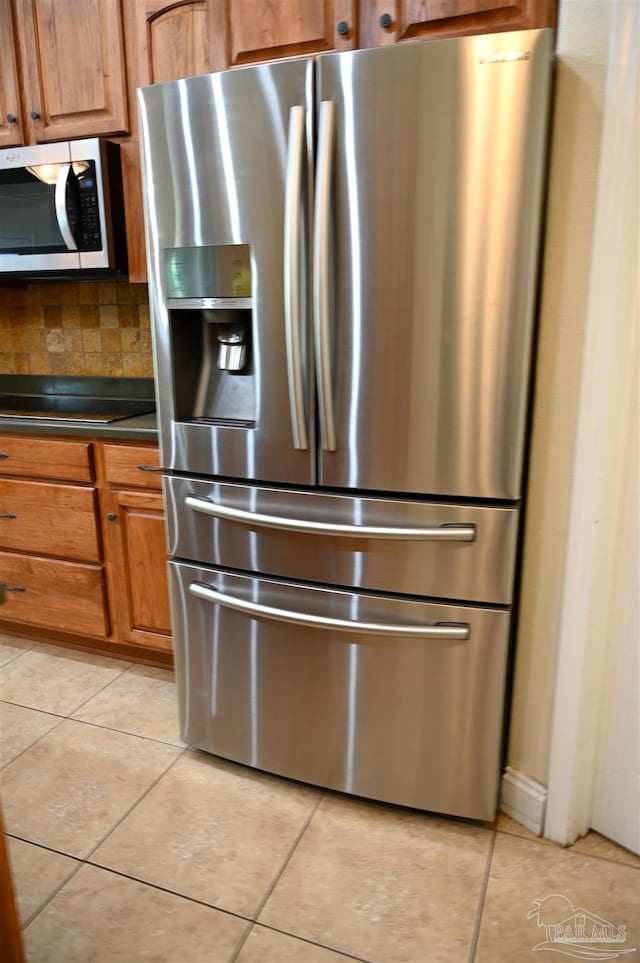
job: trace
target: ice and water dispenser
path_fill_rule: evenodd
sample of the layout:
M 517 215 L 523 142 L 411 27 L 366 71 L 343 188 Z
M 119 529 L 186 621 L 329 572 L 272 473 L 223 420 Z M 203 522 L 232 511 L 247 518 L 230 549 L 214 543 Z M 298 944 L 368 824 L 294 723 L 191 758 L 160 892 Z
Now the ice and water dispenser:
M 253 352 L 253 311 L 250 245 L 216 245 L 165 249 L 164 253 L 167 304 L 169 313 L 175 398 L 175 416 L 177 421 L 198 421 L 247 427 L 255 424 L 255 394 Z

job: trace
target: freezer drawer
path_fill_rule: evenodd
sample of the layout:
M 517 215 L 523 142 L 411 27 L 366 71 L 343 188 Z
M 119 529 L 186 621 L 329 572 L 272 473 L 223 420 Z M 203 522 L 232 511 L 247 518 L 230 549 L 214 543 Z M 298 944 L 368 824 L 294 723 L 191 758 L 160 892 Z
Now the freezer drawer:
M 512 598 L 518 515 L 516 508 L 470 507 L 429 502 L 345 496 L 216 483 L 187 478 L 171 477 L 165 478 L 170 554 L 178 557 L 245 571 L 256 571 L 286 577 L 292 574 L 302 580 L 406 594 L 508 604 Z
M 333 789 L 408 806 L 479 819 L 494 818 L 499 770 L 506 658 L 510 615 L 504 611 L 418 602 L 305 586 L 173 562 L 169 563 L 175 622 L 175 653 L 183 738 L 190 744 L 237 762 Z

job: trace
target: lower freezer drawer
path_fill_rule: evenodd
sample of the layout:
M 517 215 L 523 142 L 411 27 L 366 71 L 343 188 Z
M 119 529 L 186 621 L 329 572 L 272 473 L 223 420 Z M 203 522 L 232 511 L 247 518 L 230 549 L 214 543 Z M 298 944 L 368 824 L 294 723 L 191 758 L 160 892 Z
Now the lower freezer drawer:
M 493 819 L 496 810 L 510 613 L 506 611 L 437 604 L 328 589 L 235 574 L 174 561 L 169 564 L 175 627 L 175 653 L 183 739 L 193 746 L 254 767 L 329 788 L 402 805 L 478 819 Z

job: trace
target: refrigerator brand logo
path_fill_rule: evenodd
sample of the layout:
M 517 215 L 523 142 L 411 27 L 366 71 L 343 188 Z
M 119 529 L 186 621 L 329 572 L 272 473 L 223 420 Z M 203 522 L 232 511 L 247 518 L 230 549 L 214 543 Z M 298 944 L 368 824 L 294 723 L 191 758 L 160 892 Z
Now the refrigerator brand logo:
M 485 64 L 506 63 L 515 61 L 530 60 L 531 56 L 530 52 L 516 52 L 496 54 L 478 58 L 477 63 L 480 64 Z
M 633 952 L 635 948 L 621 948 L 620 944 L 625 943 L 627 938 L 627 929 L 625 925 L 616 925 L 581 907 L 576 908 L 566 896 L 559 894 L 552 894 L 541 899 L 537 898 L 533 900 L 533 907 L 528 914 L 527 919 L 536 919 L 537 925 L 545 929 L 546 940 L 533 947 L 533 951 L 552 951 L 578 959 L 589 960 L 614 960 Z

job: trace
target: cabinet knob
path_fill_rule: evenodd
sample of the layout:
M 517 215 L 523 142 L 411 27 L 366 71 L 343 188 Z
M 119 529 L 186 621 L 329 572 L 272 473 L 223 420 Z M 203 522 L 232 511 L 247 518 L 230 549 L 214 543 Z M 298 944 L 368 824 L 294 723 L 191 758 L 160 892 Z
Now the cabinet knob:
M 4 451 L 0 451 L 0 458 L 7 458 L 9 457 L 9 453 Z
M 113 512 L 108 512 L 106 518 L 110 521 L 116 521 L 118 516 L 117 515 L 117 514 Z
M 40 118 L 40 114 L 37 110 L 34 110 L 30 111 L 30 116 L 33 121 L 37 120 Z
M 379 25 L 384 29 L 389 28 L 392 24 L 393 20 L 392 16 L 388 13 L 383 13 L 379 19 Z
M 5 513 L 0 513 L 0 518 L 14 519 L 18 516 L 15 513 L 11 512 L 7 512 Z
M 21 585 L 12 586 L 3 583 L 2 588 L 7 591 L 12 591 L 23 592 L 27 591 L 25 587 Z
M 10 124 L 16 123 L 17 119 L 17 117 L 12 113 L 7 113 L 6 118 L 7 122 Z
M 136 468 L 142 471 L 153 472 L 162 472 L 162 467 L 153 467 L 143 463 L 136 465 Z
M 337 33 L 341 36 L 346 36 L 349 32 L 349 25 L 347 21 L 343 20 L 337 24 Z

